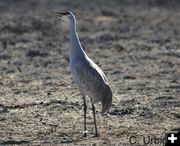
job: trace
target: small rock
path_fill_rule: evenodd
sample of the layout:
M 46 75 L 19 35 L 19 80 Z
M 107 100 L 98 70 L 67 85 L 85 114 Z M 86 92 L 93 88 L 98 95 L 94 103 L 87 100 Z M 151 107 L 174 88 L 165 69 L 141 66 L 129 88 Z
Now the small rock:
M 27 52 L 26 56 L 31 57 L 39 57 L 37 56 L 43 57 L 48 55 L 48 53 L 46 52 L 41 52 L 40 50 L 36 49 L 31 49 Z
M 1 52 L 3 53 L 0 53 L 0 60 L 7 60 L 11 58 L 12 57 L 5 52 Z

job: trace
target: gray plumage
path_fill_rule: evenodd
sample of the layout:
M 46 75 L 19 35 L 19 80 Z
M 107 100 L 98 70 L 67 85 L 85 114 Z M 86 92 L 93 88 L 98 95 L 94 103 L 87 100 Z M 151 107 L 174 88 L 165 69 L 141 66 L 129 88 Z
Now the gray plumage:
M 58 13 L 57 11 L 56 14 L 62 19 L 63 16 L 67 16 L 66 19 L 67 17 L 68 24 L 70 28 L 71 48 L 70 53 L 70 65 L 71 73 L 72 77 L 79 89 L 83 97 L 84 105 L 84 129 L 85 133 L 84 136 L 86 136 L 86 109 L 87 109 L 85 100 L 86 96 L 90 96 L 92 103 L 92 107 L 94 119 L 95 128 L 96 132 L 96 136 L 98 136 L 97 128 L 96 124 L 95 109 L 94 104 L 98 102 L 102 102 L 102 113 L 104 113 L 109 110 L 110 107 L 112 103 L 112 92 L 107 80 L 104 74 L 100 68 L 88 57 L 82 48 L 76 30 L 76 22 L 75 17 L 72 12 Z
M 84 57 L 79 60 L 78 57 L 76 61 L 72 63 L 72 60 L 71 63 L 71 70 L 73 79 L 77 85 L 82 95 L 83 96 L 87 96 L 91 97 L 92 101 L 92 104 L 94 104 L 98 102 L 101 102 L 103 107 L 102 108 L 102 113 L 106 112 L 110 107 L 112 102 L 112 93 L 105 76 L 101 69 L 85 55 Z

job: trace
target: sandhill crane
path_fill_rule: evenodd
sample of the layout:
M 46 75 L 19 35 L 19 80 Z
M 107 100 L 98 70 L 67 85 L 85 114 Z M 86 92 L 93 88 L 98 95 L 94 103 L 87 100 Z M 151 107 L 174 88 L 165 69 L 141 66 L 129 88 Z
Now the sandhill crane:
M 86 129 L 86 112 L 87 108 L 86 103 L 86 96 L 89 96 L 91 99 L 93 115 L 94 120 L 95 132 L 95 136 L 98 136 L 97 126 L 96 123 L 95 108 L 94 104 L 98 102 L 102 102 L 102 113 L 104 113 L 109 110 L 110 107 L 112 103 L 112 92 L 107 80 L 104 74 L 100 68 L 87 56 L 80 43 L 78 35 L 76 31 L 76 20 L 74 14 L 71 12 L 66 12 L 62 13 L 58 12 L 52 12 L 56 14 L 62 19 L 66 18 L 68 25 L 70 29 L 70 38 L 71 42 L 70 57 L 70 64 L 71 74 L 74 81 L 79 89 L 81 94 L 83 98 L 84 106 L 84 136 L 86 137 L 87 130 Z

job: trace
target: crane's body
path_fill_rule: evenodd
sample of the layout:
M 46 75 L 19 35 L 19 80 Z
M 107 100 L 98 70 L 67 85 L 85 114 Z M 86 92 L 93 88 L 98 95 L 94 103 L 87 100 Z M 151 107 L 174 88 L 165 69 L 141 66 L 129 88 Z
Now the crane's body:
M 70 29 L 71 48 L 70 53 L 70 65 L 71 73 L 72 77 L 80 91 L 82 96 L 83 96 L 84 106 L 84 127 L 85 135 L 83 136 L 86 136 L 86 108 L 87 110 L 85 98 L 88 96 L 91 98 L 92 103 L 92 107 L 94 119 L 95 128 L 96 132 L 96 136 L 98 135 L 96 123 L 95 110 L 94 104 L 98 102 L 102 102 L 102 113 L 108 111 L 112 103 L 112 93 L 107 80 L 103 72 L 86 54 L 82 48 L 76 30 L 76 24 L 75 17 L 72 12 L 59 13 L 57 12 L 60 18 L 61 17 L 65 15 L 67 16 L 67 18 Z
M 87 96 L 91 97 L 92 101 L 92 104 L 94 104 L 98 102 L 102 102 L 103 107 L 102 109 L 102 113 L 103 113 L 108 110 L 109 106 L 105 106 L 104 100 L 103 99 L 107 97 L 105 96 L 112 96 L 112 94 L 106 78 L 104 74 L 100 68 L 91 60 L 90 60 L 88 56 L 83 56 L 86 58 L 78 60 L 78 57 L 74 64 L 74 61 L 70 60 L 71 67 L 71 71 L 72 77 L 79 89 L 82 95 L 83 96 Z M 111 99 L 110 97 L 108 104 L 111 104 Z

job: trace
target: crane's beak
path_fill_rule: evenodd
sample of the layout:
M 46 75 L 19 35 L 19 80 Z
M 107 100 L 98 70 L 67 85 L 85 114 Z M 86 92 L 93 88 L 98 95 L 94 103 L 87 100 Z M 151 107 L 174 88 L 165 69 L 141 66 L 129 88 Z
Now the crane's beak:
M 70 12 L 61 12 L 63 13 L 59 12 L 49 11 L 50 13 L 55 15 L 59 17 L 62 21 L 66 21 L 63 19 L 63 16 L 66 16 L 70 14 Z

